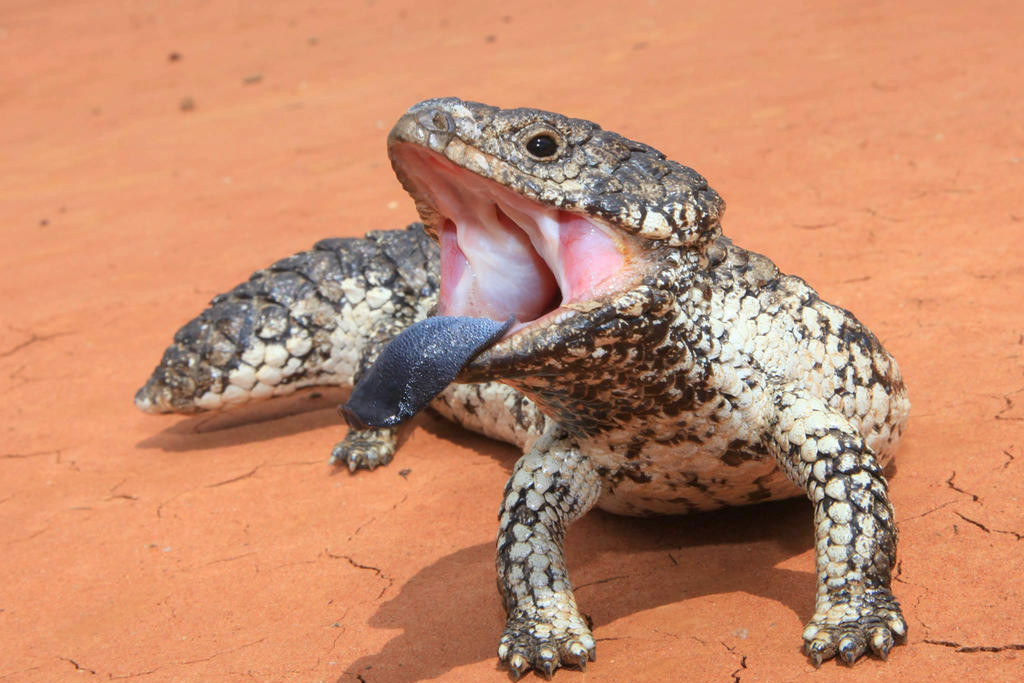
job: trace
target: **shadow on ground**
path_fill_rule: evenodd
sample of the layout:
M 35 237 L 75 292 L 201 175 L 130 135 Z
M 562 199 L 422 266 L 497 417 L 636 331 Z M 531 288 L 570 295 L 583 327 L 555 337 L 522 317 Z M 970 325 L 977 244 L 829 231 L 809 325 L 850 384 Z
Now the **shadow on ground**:
M 571 528 L 567 544 L 568 562 L 577 584 L 576 593 L 582 610 L 593 619 L 598 648 L 609 623 L 631 614 L 696 597 L 742 591 L 780 603 L 806 621 L 813 608 L 814 582 L 812 573 L 774 568 L 780 563 L 811 548 L 812 540 L 809 505 L 805 500 L 793 500 L 688 516 L 641 519 L 620 517 L 600 512 L 591 513 Z M 441 676 L 460 666 L 493 658 L 504 619 L 494 582 L 494 545 L 486 543 L 458 550 L 420 571 L 402 586 L 397 596 L 382 604 L 368 624 L 382 630 L 402 630 L 381 651 L 353 662 L 339 681 L 351 681 L 358 675 L 367 680 L 383 680 L 404 683 Z M 655 567 L 642 573 L 630 573 L 631 559 L 639 555 L 663 555 L 663 563 L 647 557 L 644 566 Z M 479 633 L 493 633 L 490 645 L 480 646 Z
M 567 555 L 581 609 L 592 619 L 598 644 L 614 632 L 613 622 L 633 614 L 703 596 L 743 592 L 781 604 L 804 622 L 813 609 L 814 581 L 813 572 L 778 569 L 779 564 L 812 548 L 811 512 L 807 500 L 797 499 L 693 515 L 652 518 L 630 518 L 594 511 L 572 527 L 567 538 Z M 464 665 L 492 660 L 505 618 L 494 582 L 494 543 L 483 543 L 454 551 L 415 574 L 398 589 L 398 594 L 382 603 L 368 626 L 385 631 L 402 631 L 377 652 L 347 664 L 339 681 L 382 680 L 405 683 L 442 676 Z M 337 426 L 339 440 L 345 429 L 336 409 L 348 392 L 317 389 L 283 399 L 185 418 L 137 444 L 174 453 L 210 449 L 267 440 L 312 429 Z M 519 453 L 515 448 L 472 433 L 437 417 L 421 416 L 413 424 L 436 437 L 495 460 L 509 473 Z M 890 479 L 897 469 L 891 462 L 885 472 Z M 331 444 L 324 443 L 325 458 Z
M 345 425 L 336 408 L 347 398 L 347 391 L 335 388 L 319 388 L 315 390 L 300 391 L 290 396 L 249 403 L 227 410 L 201 413 L 185 417 L 179 415 L 153 416 L 154 430 L 168 419 L 175 422 L 137 443 L 138 448 L 176 452 L 213 449 L 268 440 L 319 428 L 338 426 L 338 440 L 344 435 Z M 325 445 L 325 452 L 329 452 L 329 445 Z

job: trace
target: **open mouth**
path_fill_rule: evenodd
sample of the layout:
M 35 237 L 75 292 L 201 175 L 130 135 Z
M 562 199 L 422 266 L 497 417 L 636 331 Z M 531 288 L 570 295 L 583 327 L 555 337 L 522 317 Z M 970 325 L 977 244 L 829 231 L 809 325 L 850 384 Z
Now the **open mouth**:
M 597 301 L 631 289 L 641 277 L 641 249 L 632 237 L 589 218 L 533 201 L 487 178 L 509 172 L 502 163 L 470 149 L 465 168 L 415 143 L 393 142 L 389 149 L 394 169 L 440 243 L 441 281 L 437 315 L 415 322 L 392 339 L 357 384 L 342 411 L 350 425 L 360 429 L 370 426 L 395 426 L 414 416 L 453 381 L 484 381 L 513 377 L 530 366 L 515 368 L 518 359 L 561 346 L 568 349 L 582 319 L 607 312 Z
M 536 203 L 431 151 L 414 144 L 400 143 L 391 147 L 392 160 L 410 191 L 440 215 L 435 224 L 441 248 L 441 288 L 437 314 L 516 321 L 505 337 L 511 336 L 562 309 L 620 289 L 631 276 L 629 244 L 625 235 L 584 216 Z M 482 154 L 472 162 L 483 165 L 490 163 Z

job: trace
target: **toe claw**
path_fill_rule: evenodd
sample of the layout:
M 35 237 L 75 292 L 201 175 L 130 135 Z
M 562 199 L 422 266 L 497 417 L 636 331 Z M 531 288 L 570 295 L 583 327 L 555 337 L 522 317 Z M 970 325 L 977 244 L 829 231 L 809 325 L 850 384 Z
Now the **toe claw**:
M 509 659 L 508 662 L 509 673 L 513 681 L 518 681 L 523 674 L 529 667 L 527 660 L 520 653 L 513 653 Z
M 568 657 L 572 657 L 575 662 L 576 667 L 581 671 L 585 671 L 588 658 L 588 650 L 581 642 L 577 641 L 569 645 L 568 650 Z
M 893 635 L 901 642 L 905 640 L 907 635 L 907 626 L 905 621 L 899 614 L 895 618 L 890 620 L 888 626 Z
M 860 632 L 843 636 L 838 645 L 838 653 L 842 661 L 849 665 L 853 665 L 856 661 L 864 652 L 866 648 L 866 644 Z
M 835 653 L 835 649 L 833 644 L 819 640 L 815 640 L 805 645 L 805 650 L 807 654 L 816 668 L 820 667 L 822 662 L 832 657 Z
M 889 653 L 894 645 L 894 639 L 892 633 L 888 629 L 882 628 L 878 628 L 871 634 L 870 649 L 883 661 L 887 659 Z

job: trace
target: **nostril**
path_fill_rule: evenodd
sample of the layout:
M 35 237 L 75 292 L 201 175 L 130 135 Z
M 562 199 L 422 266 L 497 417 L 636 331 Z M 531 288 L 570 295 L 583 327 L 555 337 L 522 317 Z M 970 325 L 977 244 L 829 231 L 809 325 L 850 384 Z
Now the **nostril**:
M 453 119 L 447 112 L 437 109 L 425 111 L 417 117 L 420 124 L 426 129 L 431 132 L 446 134 L 453 132 L 455 127 Z

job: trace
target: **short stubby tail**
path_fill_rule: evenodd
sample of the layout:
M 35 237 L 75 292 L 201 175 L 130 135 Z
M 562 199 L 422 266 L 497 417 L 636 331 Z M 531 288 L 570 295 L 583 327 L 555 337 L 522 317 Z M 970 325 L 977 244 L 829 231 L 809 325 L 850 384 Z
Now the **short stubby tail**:
M 408 326 L 425 317 L 437 302 L 439 259 L 437 244 L 425 234 L 420 223 L 403 230 L 370 232 L 365 238 L 336 238 L 319 241 L 312 250 L 301 252 L 254 273 L 248 281 L 213 299 L 208 309 L 179 329 L 157 368 L 135 397 L 135 406 L 148 413 L 186 413 L 209 410 L 292 392 L 301 387 L 316 385 L 351 386 L 391 338 Z

